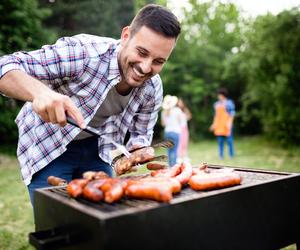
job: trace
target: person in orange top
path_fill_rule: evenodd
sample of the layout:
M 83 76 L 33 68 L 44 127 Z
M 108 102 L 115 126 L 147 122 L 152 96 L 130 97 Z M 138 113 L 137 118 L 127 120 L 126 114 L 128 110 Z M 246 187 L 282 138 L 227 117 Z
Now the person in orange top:
M 219 149 L 219 155 L 220 159 L 224 159 L 224 140 L 226 139 L 227 141 L 230 159 L 234 157 L 233 132 L 233 123 L 235 112 L 235 107 L 234 102 L 230 99 L 228 99 L 228 92 L 226 88 L 220 88 L 218 91 L 218 101 L 214 103 L 214 117 L 212 125 L 210 127 L 210 131 L 212 131 L 217 138 Z

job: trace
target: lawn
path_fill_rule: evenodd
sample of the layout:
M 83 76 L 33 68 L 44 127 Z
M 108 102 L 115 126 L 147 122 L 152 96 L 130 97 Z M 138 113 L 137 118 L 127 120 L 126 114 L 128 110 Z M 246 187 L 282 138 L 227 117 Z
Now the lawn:
M 28 243 L 28 233 L 34 231 L 34 225 L 31 206 L 29 201 L 29 197 L 26 188 L 21 180 L 18 163 L 15 157 L 0 153 L 0 192 L 1 196 L 0 203 L 0 250 L 34 249 Z M 235 146 L 236 156 L 231 161 L 228 157 L 221 161 L 218 158 L 216 141 L 203 141 L 196 143 L 191 143 L 189 149 L 189 155 L 193 164 L 196 165 L 205 162 L 212 164 L 218 164 L 232 166 L 245 167 L 261 169 L 267 169 L 288 172 L 300 172 L 300 147 L 296 148 L 282 148 L 275 144 L 271 143 L 260 137 L 245 137 L 236 139 Z M 284 249 L 286 250 L 292 250 L 296 249 L 295 244 Z M 138 173 L 144 171 L 143 167 Z M 159 153 L 165 153 L 161 149 Z

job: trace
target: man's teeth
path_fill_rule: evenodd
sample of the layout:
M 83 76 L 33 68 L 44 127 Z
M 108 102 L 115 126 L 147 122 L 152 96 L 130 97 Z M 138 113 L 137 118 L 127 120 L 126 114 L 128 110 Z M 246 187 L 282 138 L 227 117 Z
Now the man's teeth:
M 133 71 L 136 72 L 134 73 L 140 77 L 144 77 L 145 75 L 146 74 L 141 74 L 137 69 L 133 67 Z

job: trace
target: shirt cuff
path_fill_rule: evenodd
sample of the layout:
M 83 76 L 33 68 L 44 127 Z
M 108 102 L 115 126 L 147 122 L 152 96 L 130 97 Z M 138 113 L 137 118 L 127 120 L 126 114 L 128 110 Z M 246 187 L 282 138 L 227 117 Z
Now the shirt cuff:
M 11 62 L 7 64 L 6 64 L 1 67 L 0 68 L 0 78 L 1 78 L 8 72 L 12 70 L 20 70 L 21 68 L 20 64 L 19 63 Z
M 143 146 L 150 146 L 151 142 L 151 139 L 146 136 L 137 136 L 139 137 L 131 138 L 127 144 L 127 148 L 128 147 L 130 151 L 133 147 L 138 145 L 142 147 Z

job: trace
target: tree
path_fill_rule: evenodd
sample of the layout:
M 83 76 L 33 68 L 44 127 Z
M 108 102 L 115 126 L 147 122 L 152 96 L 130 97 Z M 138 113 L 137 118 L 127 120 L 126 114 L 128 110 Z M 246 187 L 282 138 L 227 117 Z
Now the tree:
M 108 1 L 94 0 L 62 0 L 56 1 L 40 0 L 41 6 L 46 6 L 52 10 L 53 14 L 44 22 L 45 26 L 55 30 L 59 36 L 68 36 L 80 33 L 86 33 L 103 36 L 107 36 L 117 38 L 119 38 L 122 27 L 129 25 L 134 15 L 134 0 L 119 1 L 115 0 Z
M 216 1 L 212 1 L 201 3 L 195 0 L 190 0 L 188 5 L 184 6 L 182 11 L 185 18 L 181 21 L 182 27 L 182 33 L 180 36 L 175 50 L 161 75 L 163 79 L 165 92 L 181 96 L 192 110 L 193 118 L 190 123 L 191 131 L 195 138 L 208 134 L 208 128 L 213 116 L 212 104 L 216 97 L 216 89 L 220 86 L 226 86 L 231 93 L 231 83 L 222 78 L 225 68 L 225 63 L 230 54 L 232 56 L 232 48 L 240 47 L 241 41 L 241 22 L 238 9 L 233 3 L 226 4 Z
M 13 52 L 20 49 L 25 50 L 35 49 L 48 40 L 51 35 L 48 30 L 45 30 L 42 26 L 42 20 L 49 15 L 50 15 L 50 11 L 46 9 L 40 9 L 36 0 L 25 0 L 21 1 L 15 0 L 9 0 L 0 2 L 0 24 L 1 22 L 0 31 L 0 55 Z
M 258 17 L 255 21 L 247 36 L 247 42 L 245 45 L 245 50 L 242 54 L 243 58 L 243 62 L 240 66 L 247 76 L 247 88 L 243 98 L 245 104 L 243 107 L 243 113 L 248 116 L 255 115 L 263 126 L 263 131 L 271 138 L 286 144 L 300 144 L 300 109 L 298 108 L 300 105 L 300 73 L 299 69 L 300 61 L 300 12 L 298 7 L 282 12 L 276 16 L 270 14 Z M 254 112 L 248 113 L 249 107 L 255 107 Z
M 54 35 L 42 27 L 42 21 L 46 16 L 50 14 L 49 10 L 39 8 L 36 0 L 7 0 L 5 1 L 1 1 L 0 6 L 0 55 L 11 53 L 18 50 L 30 50 L 38 48 L 44 43 L 49 41 Z M 1 112 L 0 119 L 0 139 L 1 143 L 16 141 L 17 135 L 17 129 L 14 120 L 20 108 L 20 103 L 8 98 L 0 96 L 0 108 Z

